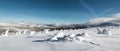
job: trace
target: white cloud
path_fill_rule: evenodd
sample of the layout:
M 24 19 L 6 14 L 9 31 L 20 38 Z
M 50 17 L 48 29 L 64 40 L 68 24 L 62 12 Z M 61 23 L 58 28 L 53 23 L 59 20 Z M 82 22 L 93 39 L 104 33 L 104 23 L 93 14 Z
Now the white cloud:
M 120 23 L 120 13 L 115 13 L 117 14 L 113 14 L 112 16 L 104 18 L 98 18 L 90 19 L 88 22 L 88 24 L 97 24 L 107 22 L 115 22 Z
M 113 14 L 113 17 L 120 18 L 120 13 L 115 13 L 117 14 Z

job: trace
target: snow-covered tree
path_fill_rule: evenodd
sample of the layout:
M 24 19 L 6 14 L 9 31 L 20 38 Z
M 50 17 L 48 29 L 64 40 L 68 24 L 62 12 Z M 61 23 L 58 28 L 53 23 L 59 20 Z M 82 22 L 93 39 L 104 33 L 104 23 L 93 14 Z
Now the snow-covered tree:
M 9 30 L 8 28 L 5 32 L 4 36 L 8 36 L 9 32 Z
M 102 34 L 102 30 L 101 32 L 100 28 L 97 28 L 97 32 L 98 30 L 97 34 Z
M 112 35 L 108 29 L 103 29 L 102 34 L 111 35 Z

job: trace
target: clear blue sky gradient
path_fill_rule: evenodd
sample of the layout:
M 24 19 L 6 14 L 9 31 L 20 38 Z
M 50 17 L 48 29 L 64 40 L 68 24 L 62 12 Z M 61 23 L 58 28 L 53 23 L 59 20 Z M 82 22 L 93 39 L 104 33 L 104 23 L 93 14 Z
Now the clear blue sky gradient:
M 0 21 L 11 22 L 28 22 L 45 23 L 83 23 L 89 20 L 90 19 L 98 17 L 104 17 L 115 13 L 119 13 L 120 11 L 120 0 L 0 0 Z M 96 15 L 98 16 L 95 16 Z

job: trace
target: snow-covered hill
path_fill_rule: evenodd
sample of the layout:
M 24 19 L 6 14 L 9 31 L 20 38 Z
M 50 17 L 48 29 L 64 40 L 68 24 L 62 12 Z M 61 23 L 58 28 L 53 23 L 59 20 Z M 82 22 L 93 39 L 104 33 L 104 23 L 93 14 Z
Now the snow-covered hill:
M 114 22 L 109 21 L 105 22 L 95 23 L 94 24 L 91 22 L 88 24 L 36 24 L 20 23 L 0 23 L 0 51 L 119 51 L 120 49 L 119 47 L 120 41 L 119 42 L 120 37 L 120 33 L 119 35 L 120 29 L 119 22 Z M 54 30 L 51 30 L 52 29 Z
M 119 30 L 120 32 L 120 27 L 118 26 L 110 26 L 106 27 L 96 27 L 84 29 L 80 29 L 72 30 L 73 29 L 67 30 L 60 30 L 48 31 L 46 28 L 46 30 L 31 34 L 32 33 L 24 34 L 8 35 L 8 29 L 5 34 L 6 35 L 0 36 L 0 51 L 22 51 L 20 50 L 25 51 L 119 51 L 120 49 L 119 47 L 120 41 L 119 42 L 120 37 Z

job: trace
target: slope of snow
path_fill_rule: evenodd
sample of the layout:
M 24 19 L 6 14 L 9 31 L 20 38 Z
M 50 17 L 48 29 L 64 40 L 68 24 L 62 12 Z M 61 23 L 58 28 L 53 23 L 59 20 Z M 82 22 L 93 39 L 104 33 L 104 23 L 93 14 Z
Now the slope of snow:
M 8 31 L 10 30 L 7 30 L 5 35 L 7 34 L 7 36 L 1 36 L 0 37 L 0 51 L 119 51 L 120 49 L 120 45 L 119 47 L 120 41 L 119 42 L 120 37 L 120 33 L 119 35 L 120 27 L 118 26 L 110 26 L 106 27 L 98 27 L 83 29 L 71 30 L 73 29 L 69 30 L 59 30 L 49 31 L 48 33 L 48 30 L 42 31 L 44 32 L 40 32 L 34 33 L 34 31 L 31 35 L 30 33 L 26 34 L 10 35 L 8 35 Z M 103 32 L 99 34 L 98 33 L 99 31 Z M 111 33 L 108 33 L 109 32 Z

